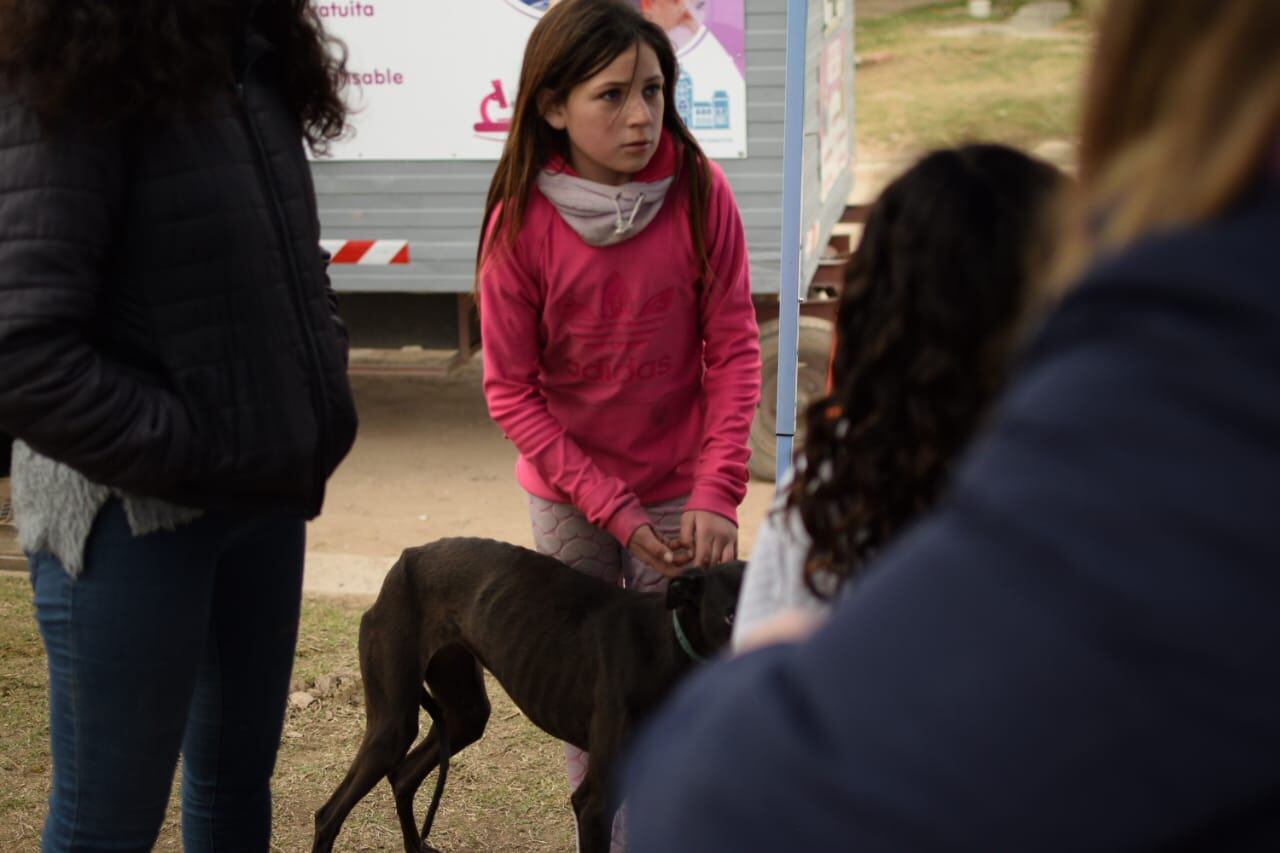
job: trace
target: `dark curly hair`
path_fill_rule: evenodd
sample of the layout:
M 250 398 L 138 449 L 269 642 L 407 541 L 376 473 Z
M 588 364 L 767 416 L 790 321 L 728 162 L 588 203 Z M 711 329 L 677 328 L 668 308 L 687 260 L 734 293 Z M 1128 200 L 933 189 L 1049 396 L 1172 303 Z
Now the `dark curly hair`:
M 806 436 L 785 506 L 798 512 L 813 542 L 805 566 L 805 583 L 817 596 L 830 597 L 835 588 L 820 577 L 842 582 L 937 499 L 953 460 L 971 437 L 1001 384 L 1017 320 L 1027 295 L 1034 253 L 1044 251 L 1046 214 L 1064 179 L 1054 167 L 1000 145 L 972 145 L 930 154 L 893 182 L 873 205 L 858 247 L 848 267 L 838 315 L 830 393 L 806 407 Z
M 47 126 L 56 126 L 72 112 L 107 124 L 134 118 L 180 115 L 209 102 L 233 83 L 236 36 L 249 20 L 278 50 L 283 94 L 313 150 L 320 150 L 344 131 L 347 111 L 340 93 L 347 80 L 345 47 L 325 35 L 318 15 L 306 0 L 0 0 L 0 80 L 13 87 Z

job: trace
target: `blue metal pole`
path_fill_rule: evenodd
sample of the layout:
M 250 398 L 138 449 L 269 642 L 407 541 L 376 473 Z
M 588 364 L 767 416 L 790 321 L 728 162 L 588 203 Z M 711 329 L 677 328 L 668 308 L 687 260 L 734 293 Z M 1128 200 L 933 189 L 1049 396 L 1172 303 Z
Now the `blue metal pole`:
M 783 161 L 783 206 L 781 244 L 781 265 L 776 424 L 776 476 L 779 483 L 790 467 L 796 420 L 796 387 L 797 383 L 801 253 L 801 211 L 806 53 L 806 34 L 808 22 L 808 0 L 788 0 L 787 13 Z

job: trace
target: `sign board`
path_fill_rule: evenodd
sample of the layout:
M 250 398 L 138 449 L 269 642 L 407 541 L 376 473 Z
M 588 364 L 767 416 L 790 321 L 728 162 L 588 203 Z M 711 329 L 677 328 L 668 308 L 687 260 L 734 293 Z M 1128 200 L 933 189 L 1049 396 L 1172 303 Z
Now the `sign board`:
M 824 44 L 819 61 L 819 128 L 818 133 L 820 161 L 821 197 L 825 202 L 839 177 L 849 169 L 851 157 L 850 118 L 845 96 L 844 74 L 849 58 L 846 53 L 845 33 L 841 33 Z
M 468 0 L 464 4 L 435 0 L 342 0 L 314 4 L 328 31 L 348 45 L 353 133 L 332 144 L 328 160 L 496 160 L 500 156 L 516 92 L 525 41 L 551 0 Z M 675 45 L 682 72 L 676 87 L 677 109 L 708 155 L 717 159 L 746 157 L 745 0 L 635 0 L 649 18 L 663 26 Z

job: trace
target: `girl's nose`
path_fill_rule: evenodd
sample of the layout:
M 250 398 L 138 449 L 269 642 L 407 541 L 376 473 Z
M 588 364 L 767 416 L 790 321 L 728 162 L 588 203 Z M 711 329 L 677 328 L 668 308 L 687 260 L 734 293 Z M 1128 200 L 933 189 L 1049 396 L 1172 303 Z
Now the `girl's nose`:
M 627 108 L 627 123 L 633 126 L 642 126 L 654 123 L 654 116 L 650 106 L 643 97 L 633 96 L 630 101 Z

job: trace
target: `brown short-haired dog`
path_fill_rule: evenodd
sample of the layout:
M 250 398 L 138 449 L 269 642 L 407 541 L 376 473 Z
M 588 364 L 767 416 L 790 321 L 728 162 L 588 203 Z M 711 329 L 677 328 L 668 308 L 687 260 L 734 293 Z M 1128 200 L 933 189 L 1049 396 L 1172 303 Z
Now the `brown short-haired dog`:
M 346 777 L 317 813 L 313 853 L 331 850 L 340 826 L 355 804 L 384 776 L 391 783 L 407 852 L 431 850 L 426 841 L 446 779 L 448 757 L 481 738 L 491 711 L 480 667 L 488 669 L 529 719 L 542 730 L 591 753 L 589 773 L 572 798 L 583 853 L 607 850 L 612 813 L 607 788 L 614 760 L 636 721 L 652 710 L 699 658 L 715 653 L 728 643 L 744 567 L 742 562 L 727 563 L 704 572 L 692 571 L 673 579 L 666 594 L 628 592 L 576 572 L 551 557 L 492 539 L 452 538 L 405 550 L 384 581 L 379 597 L 361 620 L 359 650 L 367 717 L 364 739 Z M 414 824 L 413 799 L 424 778 L 439 765 L 441 770 L 421 833 Z M 418 731 L 420 705 L 434 722 L 423 741 L 408 751 Z

